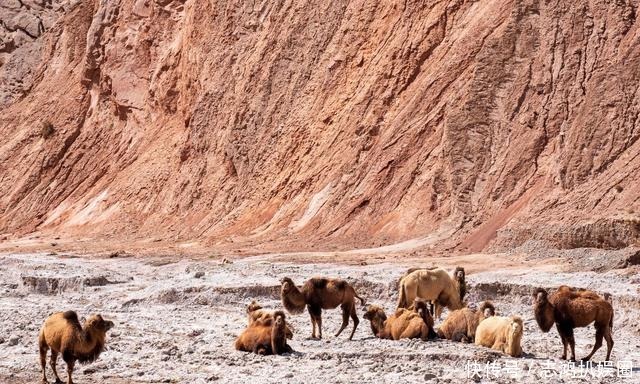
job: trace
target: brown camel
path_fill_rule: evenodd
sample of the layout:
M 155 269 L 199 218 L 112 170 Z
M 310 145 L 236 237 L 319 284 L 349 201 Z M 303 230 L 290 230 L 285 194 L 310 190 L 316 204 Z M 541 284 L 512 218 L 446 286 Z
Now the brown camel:
M 46 372 L 46 359 L 47 351 L 51 348 L 51 357 L 50 364 L 55 376 L 57 384 L 63 383 L 58 375 L 56 367 L 57 360 L 59 353 L 67 364 L 68 384 L 73 384 L 72 377 L 75 362 L 78 361 L 83 364 L 95 361 L 104 349 L 106 338 L 106 332 L 114 326 L 113 322 L 104 320 L 101 315 L 95 315 L 88 318 L 82 327 L 75 311 L 70 311 L 56 313 L 47 318 L 39 334 L 39 345 L 40 361 L 42 369 L 42 383 L 47 383 Z
M 404 309 L 404 308 L 397 310 L 395 314 L 388 318 L 387 317 L 382 307 L 375 305 L 368 305 L 365 309 L 364 318 L 370 321 L 373 334 L 379 338 L 397 340 L 406 338 L 410 339 L 419 338 L 424 341 L 438 337 L 433 328 L 434 323 L 433 319 L 429 313 L 426 302 L 421 300 L 416 300 L 414 306 L 415 310 Z
M 563 346 L 562 360 L 567 358 L 567 345 L 571 350 L 571 360 L 575 362 L 575 342 L 573 328 L 585 327 L 593 323 L 596 330 L 596 341 L 590 354 L 583 359 L 583 361 L 590 360 L 595 353 L 602 345 L 603 338 L 606 339 L 607 345 L 606 361 L 609 361 L 614 343 L 612 337 L 613 318 L 614 312 L 611 304 L 592 291 L 575 289 L 563 285 L 558 288 L 556 292 L 549 296 L 546 290 L 539 288 L 534 292 L 534 311 L 537 322 L 543 332 L 548 332 L 554 323 L 562 340 Z
M 478 310 L 473 310 L 467 307 L 462 309 L 452 311 L 447 318 L 441 325 L 438 330 L 438 337 L 456 341 L 460 341 L 466 343 L 473 343 L 475 338 L 476 329 L 479 323 L 486 318 L 495 315 L 495 308 L 491 302 L 487 301 L 481 304 Z
M 249 326 L 256 322 L 260 322 L 266 325 L 272 325 L 272 322 L 274 319 L 275 312 L 264 309 L 260 304 L 254 300 L 247 306 L 246 310 L 248 317 L 248 324 Z M 287 339 L 293 339 L 293 328 L 288 322 L 286 325 L 285 331 Z
M 359 323 L 355 306 L 355 298 L 359 299 L 362 305 L 365 306 L 365 300 L 358 296 L 352 286 L 342 279 L 316 278 L 311 278 L 299 289 L 290 278 L 286 277 L 282 279 L 281 296 L 282 302 L 287 311 L 293 314 L 297 314 L 302 312 L 306 306 L 310 315 L 312 324 L 312 338 L 322 339 L 322 322 L 321 317 L 322 309 L 333 309 L 341 305 L 343 317 L 343 322 L 341 327 L 335 336 L 339 336 L 343 330 L 347 327 L 350 315 L 354 324 L 349 340 L 351 340 Z M 316 325 L 319 330 L 316 337 Z
M 463 306 L 461 298 L 466 292 L 464 280 L 464 269 L 458 268 L 451 277 L 443 268 L 435 268 L 433 269 L 421 269 L 415 270 L 402 278 L 399 284 L 399 295 L 397 308 L 408 308 L 412 305 L 415 298 L 419 298 L 428 300 L 435 304 L 435 311 L 434 316 L 439 318 L 443 307 L 447 307 L 451 310 L 461 309 Z
M 257 320 L 251 323 L 236 340 L 235 345 L 236 350 L 265 355 L 289 353 L 293 351 L 291 347 L 287 344 L 287 335 L 286 318 L 283 311 L 275 311 L 272 318 L 265 321 Z

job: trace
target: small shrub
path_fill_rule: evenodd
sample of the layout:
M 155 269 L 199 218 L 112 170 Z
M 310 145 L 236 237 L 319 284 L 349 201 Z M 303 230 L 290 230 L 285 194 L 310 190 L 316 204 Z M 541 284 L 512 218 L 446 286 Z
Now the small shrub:
M 47 139 L 52 136 L 54 132 L 54 128 L 52 123 L 48 120 L 41 123 L 41 137 L 46 140 Z

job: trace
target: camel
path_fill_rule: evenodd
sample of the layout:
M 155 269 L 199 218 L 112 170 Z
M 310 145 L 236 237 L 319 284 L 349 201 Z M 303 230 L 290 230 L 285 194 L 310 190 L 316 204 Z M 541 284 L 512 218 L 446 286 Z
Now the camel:
M 352 286 L 342 279 L 317 278 L 311 278 L 299 289 L 290 278 L 286 277 L 281 280 L 281 295 L 282 303 L 289 313 L 298 314 L 302 312 L 306 306 L 310 315 L 312 324 L 312 333 L 311 338 L 322 339 L 322 322 L 321 317 L 322 309 L 333 309 L 341 305 L 343 319 L 342 326 L 335 335 L 337 338 L 347 326 L 349 321 L 349 315 L 352 318 L 354 325 L 348 340 L 351 340 L 359 323 L 355 307 L 355 298 L 359 299 L 362 305 L 365 306 L 365 300 L 358 296 Z M 318 333 L 316 335 L 316 325 L 318 329 Z
M 250 326 L 255 322 L 260 322 L 266 325 L 272 325 L 272 321 L 274 320 L 274 312 L 263 309 L 263 308 L 260 304 L 253 300 L 247 307 L 246 311 L 248 316 L 248 326 Z M 286 323 L 285 331 L 287 339 L 293 339 L 293 331 L 291 325 L 288 323 Z
M 375 305 L 368 305 L 365 309 L 364 318 L 370 321 L 373 333 L 377 338 L 396 340 L 408 338 L 408 339 L 419 338 L 424 341 L 435 338 L 437 336 L 433 328 L 434 323 L 433 319 L 429 313 L 426 302 L 418 299 L 414 305 L 415 310 L 403 309 L 397 310 L 395 314 L 388 318 L 387 317 L 382 307 Z
M 62 383 L 58 375 L 56 367 L 58 355 L 62 353 L 62 358 L 67 363 L 68 384 L 73 384 L 72 377 L 75 362 L 78 361 L 83 364 L 95 361 L 104 349 L 106 341 L 106 332 L 114 326 L 113 322 L 104 320 L 101 315 L 94 315 L 88 318 L 82 327 L 79 321 L 76 312 L 72 311 L 54 313 L 46 319 L 39 334 L 39 350 L 42 373 L 42 383 L 47 383 L 46 372 L 46 361 L 47 351 L 51 349 L 50 365 L 54 373 L 57 384 Z
M 290 353 L 294 350 L 287 344 L 286 329 L 286 317 L 283 311 L 275 311 L 271 320 L 267 322 L 263 322 L 259 320 L 254 322 L 246 328 L 240 336 L 236 340 L 235 345 L 235 349 L 240 351 L 251 352 L 264 355 Z
M 399 296 L 397 308 L 408 308 L 415 298 L 421 298 L 435 302 L 435 317 L 440 318 L 443 306 L 447 306 L 451 310 L 461 309 L 463 306 L 461 297 L 466 293 L 464 278 L 464 270 L 459 267 L 454 272 L 454 279 L 443 268 L 425 269 L 415 270 L 402 278 L 399 284 Z
M 487 301 L 481 304 L 478 310 L 473 310 L 467 307 L 462 309 L 452 311 L 437 331 L 439 337 L 442 338 L 465 343 L 473 343 L 477 327 L 480 322 L 486 318 L 495 315 L 495 308 L 491 302 Z
M 513 357 L 520 357 L 522 354 L 521 341 L 523 334 L 523 323 L 521 318 L 517 316 L 506 317 L 496 316 L 492 316 L 481 321 L 476 330 L 475 339 L 475 344 L 491 348 L 505 353 Z
M 460 300 L 463 301 L 466 294 L 466 273 L 463 267 L 457 266 L 454 271 L 453 277 L 458 283 L 459 290 L 460 296 Z M 414 267 L 408 269 L 405 273 L 401 279 L 405 277 L 411 273 L 415 271 L 422 270 L 435 270 L 440 267 L 430 267 L 428 268 Z M 433 310 L 432 313 L 433 316 Z
M 543 332 L 548 333 L 554 322 L 563 343 L 563 350 L 562 359 L 567 360 L 567 345 L 571 350 L 571 360 L 575 362 L 575 342 L 573 328 L 586 327 L 593 322 L 596 330 L 596 341 L 590 354 L 581 360 L 588 361 L 602 345 L 602 339 L 606 339 L 607 347 L 606 361 L 609 361 L 614 343 L 612 337 L 613 320 L 614 312 L 611 304 L 592 291 L 575 289 L 564 285 L 559 287 L 555 293 L 549 296 L 546 290 L 539 288 L 534 292 L 534 310 L 536 321 Z

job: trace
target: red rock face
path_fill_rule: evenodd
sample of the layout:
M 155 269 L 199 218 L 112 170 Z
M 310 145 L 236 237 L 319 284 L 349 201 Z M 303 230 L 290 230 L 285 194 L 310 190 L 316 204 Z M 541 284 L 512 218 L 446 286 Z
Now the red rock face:
M 640 36 L 637 0 L 519 1 L 399 1 L 223 2 L 162 0 L 77 1 L 54 13 L 59 18 L 34 39 L 40 50 L 4 50 L 0 81 L 4 85 L 20 68 L 32 73 L 18 91 L 6 97 L 0 119 L 0 233 L 19 235 L 34 231 L 93 237 L 195 239 L 211 245 L 231 242 L 293 249 L 374 247 L 410 240 L 404 247 L 431 246 L 472 250 L 517 245 L 530 238 L 546 239 L 561 247 L 589 246 L 620 247 L 639 242 L 640 222 Z

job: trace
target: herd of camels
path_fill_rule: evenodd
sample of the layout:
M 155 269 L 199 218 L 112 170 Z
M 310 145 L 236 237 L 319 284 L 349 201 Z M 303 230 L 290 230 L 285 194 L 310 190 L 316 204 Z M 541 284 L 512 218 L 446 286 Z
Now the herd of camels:
M 415 268 L 408 270 L 399 283 L 398 305 L 394 314 L 388 317 L 381 306 L 366 303 L 349 283 L 341 279 L 311 278 L 300 288 L 288 277 L 281 279 L 281 297 L 284 308 L 291 314 L 302 313 L 306 306 L 311 318 L 313 338 L 322 339 L 322 309 L 342 308 L 343 322 L 335 337 L 338 337 L 348 325 L 350 317 L 353 321 L 353 327 L 349 337 L 351 341 L 359 322 L 356 309 L 356 298 L 364 309 L 364 319 L 369 320 L 374 336 L 383 339 L 419 338 L 425 341 L 441 338 L 488 347 L 514 357 L 522 356 L 521 340 L 524 331 L 522 319 L 516 315 L 505 317 L 496 315 L 496 309 L 491 302 L 485 301 L 474 310 L 466 306 L 464 300 L 467 288 L 464 269 L 459 267 L 451 274 L 441 268 Z M 590 354 L 582 360 L 589 360 L 601 346 L 604 338 L 607 343 L 606 361 L 609 361 L 614 342 L 612 338 L 613 310 L 611 303 L 592 291 L 561 286 L 551 294 L 539 287 L 533 294 L 533 309 L 536 321 L 543 332 L 548 332 L 555 323 L 563 344 L 562 359 L 567 360 L 567 347 L 570 347 L 571 359 L 575 361 L 574 328 L 585 327 L 593 323 L 596 331 L 596 341 Z M 43 383 L 47 383 L 46 372 L 46 359 L 49 348 L 51 352 L 50 363 L 57 383 L 62 383 L 56 370 L 57 359 L 60 354 L 67 365 L 68 384 L 72 384 L 72 374 L 76 361 L 82 363 L 91 362 L 98 358 L 105 346 L 107 331 L 115 325 L 98 315 L 91 316 L 82 325 L 74 311 L 56 313 L 47 318 L 39 334 L 39 349 Z M 247 306 L 248 325 L 234 343 L 237 350 L 266 355 L 293 352 L 287 341 L 293 337 L 292 328 L 288 325 L 284 310 L 267 311 L 254 301 Z M 436 331 L 433 316 L 440 318 L 444 306 L 450 313 Z

